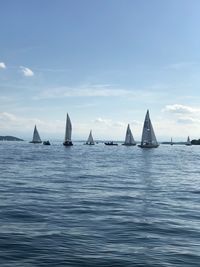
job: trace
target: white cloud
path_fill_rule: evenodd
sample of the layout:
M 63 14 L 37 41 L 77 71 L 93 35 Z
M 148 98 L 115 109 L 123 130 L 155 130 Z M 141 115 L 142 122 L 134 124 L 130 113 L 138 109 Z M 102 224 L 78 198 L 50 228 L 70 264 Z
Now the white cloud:
M 16 127 L 21 126 L 25 127 L 26 128 L 33 125 L 34 124 L 39 123 L 40 125 L 41 121 L 41 120 L 34 118 L 36 119 L 29 119 L 24 117 L 20 117 L 15 115 L 11 113 L 5 112 L 1 112 L 0 115 L 0 123 L 1 127 L 12 126 Z
M 174 72 L 174 70 L 177 71 L 185 69 L 188 69 L 198 65 L 198 63 L 196 62 L 176 62 L 178 63 L 173 63 L 168 65 L 168 66 L 165 67 L 165 69 L 173 70 Z
M 83 86 L 77 88 L 63 87 L 56 88 L 45 90 L 35 99 L 57 98 L 70 97 L 115 97 L 122 96 L 120 97 L 127 96 L 136 96 L 135 92 L 128 90 L 111 88 L 106 85 L 92 85 L 87 87 Z
M 110 125 L 111 121 L 110 119 L 103 119 L 99 117 L 100 118 L 95 119 L 95 123 L 101 124 Z
M 5 63 L 4 62 L 0 62 L 0 69 L 5 69 L 6 67 Z
M 30 77 L 34 76 L 34 72 L 30 69 L 26 67 L 20 66 L 22 72 L 24 76 L 29 77 Z
M 200 119 L 195 118 L 191 117 L 181 117 L 177 119 L 177 122 L 183 124 L 200 124 Z
M 166 106 L 163 110 L 164 112 L 168 112 L 176 114 L 194 114 L 198 112 L 200 112 L 200 108 L 196 108 L 192 107 L 179 104 L 175 104 L 171 105 L 166 105 Z
M 168 105 L 162 110 L 167 116 L 168 114 L 168 118 L 171 122 L 171 125 L 174 124 L 173 128 L 178 128 L 180 124 L 181 126 L 181 128 L 179 130 L 180 135 L 181 133 L 189 131 L 189 130 L 197 133 L 197 130 L 199 133 L 200 125 L 200 108 L 182 105 L 180 104 L 175 104 L 173 105 Z M 191 128 L 193 127 L 194 129 Z
M 86 98 L 86 97 L 106 98 L 110 97 L 111 98 L 120 98 L 132 100 L 135 102 L 140 102 L 140 101 L 144 102 L 144 98 L 146 104 L 151 105 L 154 103 L 160 102 L 162 99 L 166 98 L 166 92 L 163 92 L 163 90 L 151 90 L 151 86 L 150 88 L 120 88 L 116 85 L 102 84 L 89 84 L 85 85 L 79 85 L 75 87 L 70 87 L 64 86 L 53 88 L 43 89 L 38 91 L 37 95 L 33 96 L 33 100 L 53 99 L 74 98 Z
M 52 121 L 44 120 L 46 121 L 36 118 L 30 118 L 18 116 L 8 112 L 1 112 L 0 115 L 0 125 L 1 131 L 7 134 L 13 135 L 14 132 L 20 132 L 21 134 L 28 133 L 30 134 L 30 138 L 32 137 L 32 133 L 35 123 L 38 127 L 39 131 L 45 133 L 49 134 L 50 133 L 54 134 L 58 132 L 64 132 L 64 128 L 65 120 L 61 121 L 57 120 Z

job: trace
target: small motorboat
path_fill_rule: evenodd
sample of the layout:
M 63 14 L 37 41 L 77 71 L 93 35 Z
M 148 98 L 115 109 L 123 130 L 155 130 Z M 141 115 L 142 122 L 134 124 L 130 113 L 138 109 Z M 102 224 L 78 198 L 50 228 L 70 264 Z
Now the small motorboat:
M 111 141 L 103 143 L 106 145 L 113 146 L 118 146 L 118 144 L 113 142 L 114 141 Z
M 51 145 L 49 140 L 45 141 L 44 140 L 43 145 Z

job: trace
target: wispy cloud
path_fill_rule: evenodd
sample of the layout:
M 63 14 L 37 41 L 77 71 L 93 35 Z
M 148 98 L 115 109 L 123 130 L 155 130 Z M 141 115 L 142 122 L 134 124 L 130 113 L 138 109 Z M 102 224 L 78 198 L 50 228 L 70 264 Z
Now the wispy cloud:
M 179 104 L 175 104 L 171 105 L 165 105 L 167 106 L 163 109 L 164 113 L 165 111 L 176 114 L 197 114 L 195 113 L 200 112 L 200 108 L 196 108 L 192 107 Z
M 22 72 L 25 77 L 30 77 L 34 76 L 34 72 L 29 68 L 21 66 L 20 67 L 20 68 Z
M 97 84 L 99 85 L 95 85 L 81 86 L 76 88 L 74 87 L 61 87 L 49 89 L 45 90 L 36 97 L 36 99 L 48 99 L 53 98 L 74 97 L 111 97 L 109 96 L 115 97 L 122 96 L 120 97 L 127 96 L 134 96 L 137 94 L 136 93 L 130 90 L 124 89 L 113 88 L 109 85 L 107 85 L 101 84 L 103 85 Z
M 173 63 L 166 66 L 165 69 L 170 70 L 175 70 L 177 71 L 191 68 L 196 66 L 199 65 L 197 62 L 176 62 L 178 63 Z
M 168 113 L 169 115 L 170 113 L 172 117 L 171 118 L 176 120 L 177 123 L 186 124 L 195 124 L 193 123 L 199 124 L 200 122 L 200 118 L 199 120 L 200 114 L 200 108 L 188 106 L 183 105 L 179 104 L 174 104 L 172 105 L 166 105 L 166 107 L 161 111 Z
M 191 117 L 181 117 L 183 118 L 178 118 L 177 121 L 178 123 L 185 124 L 200 124 L 200 119 Z
M 43 120 L 38 118 L 29 118 L 21 116 L 19 116 L 9 112 L 0 112 L 0 127 L 2 132 L 9 134 L 11 134 L 16 131 L 23 133 L 23 134 L 28 132 L 32 133 L 34 125 L 37 124 L 38 127 L 40 132 L 47 133 L 49 136 L 49 133 L 55 134 L 64 132 L 64 128 L 65 120 L 62 121 L 58 120 L 51 121 L 47 120 Z
M 17 116 L 11 113 L 7 112 L 1 112 L 0 115 L 0 123 L 3 127 L 5 125 L 14 126 L 20 126 L 25 125 L 22 127 L 29 127 L 31 125 L 38 123 L 40 124 L 41 122 L 41 120 L 34 118 L 36 119 L 28 119 L 24 117 Z
M 66 72 L 70 71 L 70 69 L 64 68 L 34 68 L 34 70 L 42 72 L 56 72 L 54 73 L 62 72 Z
M 111 121 L 110 119 L 104 119 L 100 117 L 96 119 L 95 118 L 95 123 L 100 124 L 110 125 Z
M 0 69 L 6 69 L 6 64 L 4 62 L 0 62 Z
M 121 128 L 125 129 L 127 125 L 127 123 L 123 121 L 113 121 L 112 119 L 108 119 L 99 117 L 100 118 L 95 119 L 94 122 L 95 124 L 102 125 L 110 127 L 114 127 Z M 136 126 L 141 125 L 141 122 L 135 120 L 128 123 L 131 124 L 129 125 Z

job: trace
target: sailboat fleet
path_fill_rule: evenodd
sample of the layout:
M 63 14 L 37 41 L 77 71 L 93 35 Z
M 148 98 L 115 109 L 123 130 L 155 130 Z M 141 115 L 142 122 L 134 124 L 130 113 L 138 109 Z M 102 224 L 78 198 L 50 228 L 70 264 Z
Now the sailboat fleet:
M 157 141 L 153 127 L 150 117 L 149 112 L 149 110 L 147 110 L 143 126 L 142 136 L 141 141 L 138 147 L 143 148 L 156 148 L 160 145 Z M 65 132 L 65 136 L 63 144 L 65 146 L 73 146 L 72 139 L 71 140 L 72 134 L 72 124 L 69 116 L 67 112 L 66 123 Z M 128 146 L 136 146 L 136 141 L 135 141 L 129 124 L 128 124 L 126 132 L 125 139 L 124 143 L 121 145 Z M 42 142 L 38 131 L 36 126 L 35 124 L 32 141 L 30 143 L 38 144 Z M 95 142 L 92 134 L 92 130 L 91 129 L 87 140 L 85 144 L 86 145 L 95 145 Z M 187 141 L 184 145 L 190 146 L 192 145 L 189 137 L 188 135 Z M 111 142 L 105 142 L 106 145 L 117 145 L 119 144 Z M 46 145 L 50 145 L 50 141 L 44 141 L 43 144 Z M 172 138 L 170 144 L 173 145 Z

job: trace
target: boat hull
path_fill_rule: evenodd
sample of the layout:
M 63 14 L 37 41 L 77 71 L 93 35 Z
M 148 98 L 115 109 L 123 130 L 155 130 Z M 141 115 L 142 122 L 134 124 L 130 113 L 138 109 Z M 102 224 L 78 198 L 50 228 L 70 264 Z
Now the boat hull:
M 43 145 L 51 145 L 49 141 L 45 141 L 44 140 Z
M 73 146 L 73 143 L 70 141 L 66 141 L 62 143 L 64 144 L 62 145 L 67 146 Z
M 118 146 L 118 144 L 117 143 L 109 142 L 105 142 L 104 144 L 108 146 Z
M 151 144 L 147 144 L 141 145 L 143 144 L 139 145 L 138 146 L 138 147 L 143 148 L 156 148 L 160 145 L 158 143 L 157 145 Z
M 42 143 L 42 141 L 31 141 L 28 143 L 38 144 Z
M 122 145 L 127 146 L 136 146 L 136 144 L 127 144 L 123 143 Z
M 85 145 L 91 145 L 89 146 L 94 145 L 96 144 L 93 143 L 85 143 Z

